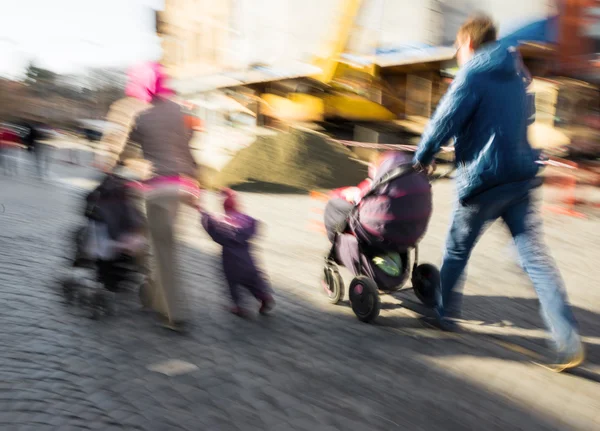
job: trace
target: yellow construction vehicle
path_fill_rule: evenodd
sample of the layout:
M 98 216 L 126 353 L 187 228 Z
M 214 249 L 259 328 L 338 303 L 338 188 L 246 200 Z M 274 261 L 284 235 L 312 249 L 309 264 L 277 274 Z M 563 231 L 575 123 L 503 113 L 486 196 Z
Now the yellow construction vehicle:
M 344 7 L 333 30 L 333 36 L 325 49 L 326 57 L 315 59 L 314 64 L 322 71 L 311 78 L 313 82 L 305 86 L 302 92 L 292 91 L 279 95 L 273 92 L 260 95 L 264 103 L 263 114 L 285 121 L 323 121 L 329 119 L 339 119 L 351 121 L 383 121 L 396 119 L 396 115 L 377 101 L 373 93 L 380 93 L 376 66 L 372 64 L 353 64 L 341 59 L 354 26 L 355 20 L 361 8 L 363 0 L 340 0 Z
M 432 52 L 416 49 L 407 53 L 402 48 L 393 54 L 377 55 L 376 40 L 368 32 L 363 34 L 357 21 L 370 15 L 364 11 L 373 5 L 369 0 L 337 0 L 340 12 L 330 27 L 331 37 L 325 39 L 320 55 L 309 65 L 303 64 L 302 71 L 279 74 L 265 71 L 270 66 L 257 64 L 244 70 L 232 71 L 217 77 L 215 81 L 203 77 L 193 78 L 186 73 L 176 74 L 175 90 L 186 97 L 195 97 L 200 93 L 215 90 L 230 90 L 232 95 L 241 95 L 246 101 L 250 92 L 252 99 L 252 107 L 259 125 L 274 125 L 280 123 L 316 123 L 334 136 L 342 139 L 392 143 L 406 142 L 404 131 L 413 136 L 435 107 L 437 96 L 443 92 L 440 71 L 442 62 L 452 58 L 454 54 L 453 48 L 434 48 Z M 181 18 L 187 14 L 176 10 L 172 2 L 167 2 L 165 12 L 157 18 L 157 30 L 165 41 L 165 58 L 173 59 L 173 72 L 195 69 L 195 49 L 182 49 L 187 46 L 195 47 L 199 39 L 188 22 Z M 402 9 L 389 2 L 398 19 L 407 19 Z M 365 53 L 365 40 L 371 45 L 369 51 Z M 412 120 L 416 116 L 418 120 L 416 126 Z M 354 49 L 357 41 L 361 47 Z

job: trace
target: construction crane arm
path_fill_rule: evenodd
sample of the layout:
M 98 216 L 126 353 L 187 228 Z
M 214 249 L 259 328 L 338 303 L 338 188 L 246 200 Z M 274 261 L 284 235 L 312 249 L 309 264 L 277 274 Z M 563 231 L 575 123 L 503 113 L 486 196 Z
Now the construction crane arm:
M 342 12 L 338 17 L 337 24 L 333 30 L 333 36 L 327 42 L 326 50 L 324 50 L 325 56 L 315 60 L 314 64 L 321 69 L 321 73 L 313 78 L 323 83 L 328 84 L 331 82 L 335 75 L 339 60 L 346 47 L 357 16 L 363 2 L 363 0 L 338 0 L 343 7 Z

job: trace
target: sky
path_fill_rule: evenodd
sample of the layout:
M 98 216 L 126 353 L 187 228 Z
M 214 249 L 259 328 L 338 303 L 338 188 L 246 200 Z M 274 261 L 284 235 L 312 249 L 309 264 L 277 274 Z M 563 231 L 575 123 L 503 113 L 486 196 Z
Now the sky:
M 159 40 L 154 31 L 153 9 L 163 9 L 165 0 L 0 0 L 2 24 L 0 24 L 0 75 L 18 77 L 30 61 L 59 73 L 80 73 L 90 67 L 125 67 L 141 60 L 159 59 L 161 51 Z M 299 46 L 313 54 L 323 45 L 323 38 L 328 34 L 332 15 L 324 12 L 325 8 L 337 12 L 339 0 L 247 0 L 248 7 L 240 8 L 238 20 L 249 43 L 259 57 L 255 61 L 264 61 L 278 55 L 295 55 Z M 385 45 L 410 40 L 425 41 L 431 26 L 421 0 L 369 0 L 375 4 L 374 15 L 381 43 Z M 444 0 L 456 6 L 461 5 L 469 12 L 475 7 L 488 12 L 501 24 L 501 30 L 517 18 L 528 21 L 545 13 L 550 0 Z M 378 4 L 384 4 L 388 13 L 382 14 Z M 308 26 L 314 30 L 307 33 Z
M 165 3 L 160 0 L 2 0 L 2 23 L 0 27 L 0 75 L 12 77 L 18 76 L 30 61 L 35 61 L 39 66 L 47 68 L 59 73 L 78 73 L 89 67 L 125 67 L 138 61 L 158 59 L 160 55 L 160 47 L 159 40 L 154 31 L 154 17 L 152 8 L 161 9 Z

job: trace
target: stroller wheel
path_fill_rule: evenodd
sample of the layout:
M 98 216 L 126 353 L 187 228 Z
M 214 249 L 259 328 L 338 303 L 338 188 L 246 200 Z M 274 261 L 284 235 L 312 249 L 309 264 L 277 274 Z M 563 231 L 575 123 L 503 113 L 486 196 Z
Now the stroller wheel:
M 75 282 L 71 279 L 66 279 L 61 282 L 62 286 L 62 291 L 66 301 L 68 304 L 72 304 L 74 302 L 76 295 L 76 291 L 77 287 Z
M 349 296 L 353 311 L 359 320 L 366 323 L 371 322 L 379 316 L 381 304 L 377 286 L 373 280 L 365 276 L 358 276 L 352 280 L 349 289 Z
M 103 291 L 98 289 L 93 294 L 90 305 L 92 310 L 92 315 L 90 316 L 94 319 L 98 319 L 102 314 L 109 314 L 109 310 L 110 308 L 108 295 Z
M 146 281 L 140 285 L 138 293 L 140 302 L 143 308 L 148 309 L 152 309 L 152 293 L 150 283 Z
M 105 289 L 109 292 L 115 293 L 120 290 L 120 278 L 116 274 L 110 273 L 104 273 L 100 278 L 103 285 Z
M 344 287 L 343 280 L 341 276 L 338 271 L 337 267 L 333 265 L 326 265 L 324 269 L 324 276 L 322 281 L 322 285 L 325 292 L 328 297 L 329 302 L 332 304 L 337 304 L 344 299 Z
M 117 304 L 116 300 L 116 296 L 114 293 L 110 292 L 104 292 L 104 303 L 103 307 L 104 313 L 108 316 L 114 316 L 116 313 Z
M 420 301 L 426 306 L 431 308 L 436 305 L 437 298 L 440 287 L 440 272 L 434 265 L 428 264 L 421 264 L 413 271 L 412 280 L 413 290 Z

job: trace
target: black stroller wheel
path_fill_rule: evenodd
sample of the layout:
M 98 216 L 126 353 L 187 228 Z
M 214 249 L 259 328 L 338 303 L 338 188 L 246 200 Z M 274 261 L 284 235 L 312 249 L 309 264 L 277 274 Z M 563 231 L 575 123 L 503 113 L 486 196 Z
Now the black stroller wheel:
M 120 287 L 121 278 L 121 274 L 119 274 L 119 269 L 114 262 L 105 261 L 105 262 L 100 261 L 98 264 L 98 279 L 102 284 L 106 290 L 113 293 L 118 291 Z
M 72 304 L 75 300 L 76 296 L 76 292 L 77 286 L 74 280 L 70 279 L 66 279 L 61 281 L 62 291 L 64 297 L 67 303 L 68 304 Z
M 104 292 L 104 296 L 105 296 L 103 308 L 104 312 L 107 316 L 115 316 L 117 312 L 117 306 L 116 297 L 114 293 L 110 292 Z
M 373 280 L 365 276 L 358 276 L 352 280 L 349 289 L 349 296 L 353 311 L 359 320 L 363 322 L 368 323 L 374 320 L 379 316 L 381 305 L 377 285 Z
M 436 305 L 440 287 L 440 272 L 434 265 L 428 264 L 419 265 L 413 272 L 412 280 L 413 289 L 418 299 L 426 306 L 432 308 Z
M 338 271 L 337 267 L 333 264 L 327 264 L 324 269 L 324 274 L 322 282 L 322 286 L 324 291 L 327 296 L 330 303 L 335 305 L 344 300 L 344 287 L 343 280 L 341 276 Z
M 97 319 L 103 314 L 110 314 L 111 311 L 111 307 L 109 303 L 108 293 L 98 288 L 92 295 L 91 301 L 90 305 L 92 310 L 92 319 Z
M 147 309 L 152 309 L 152 292 L 150 283 L 148 281 L 144 281 L 139 287 L 138 293 L 140 302 L 142 306 L 142 308 Z

